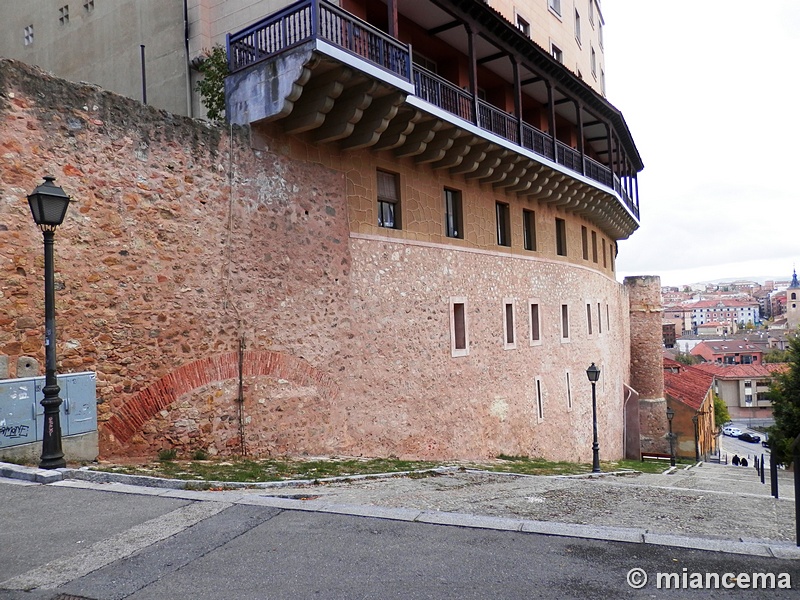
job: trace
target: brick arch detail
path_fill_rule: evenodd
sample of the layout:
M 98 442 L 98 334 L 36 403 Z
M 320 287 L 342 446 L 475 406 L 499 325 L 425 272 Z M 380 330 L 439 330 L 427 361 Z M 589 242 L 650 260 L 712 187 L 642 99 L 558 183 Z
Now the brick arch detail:
M 200 359 L 184 365 L 162 377 L 124 403 L 103 426 L 119 442 L 125 443 L 142 430 L 145 423 L 185 394 L 210 383 L 239 378 L 239 353 L 234 351 Z M 245 351 L 243 355 L 243 376 L 270 376 L 305 386 L 315 386 L 323 399 L 334 400 L 338 395 L 339 387 L 329 375 L 315 368 L 301 358 L 273 351 Z

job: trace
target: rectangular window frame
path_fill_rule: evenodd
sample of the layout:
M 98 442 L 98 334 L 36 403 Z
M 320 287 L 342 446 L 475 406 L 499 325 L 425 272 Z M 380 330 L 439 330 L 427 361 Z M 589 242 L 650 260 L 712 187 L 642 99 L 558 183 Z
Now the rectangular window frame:
M 597 57 L 595 49 L 591 45 L 590 50 L 590 60 L 591 72 L 594 78 L 597 79 Z
M 34 28 L 33 23 L 29 25 L 24 27 L 23 36 L 24 46 L 31 46 L 34 42 Z
M 376 178 L 377 216 L 378 227 L 398 230 L 402 229 L 401 208 L 401 187 L 400 174 L 381 169 L 376 169 Z M 394 183 L 392 184 L 388 183 L 391 179 Z
M 514 299 L 508 298 L 504 298 L 503 303 L 503 346 L 504 350 L 513 350 L 517 348 L 515 312 L 515 303 Z
M 586 306 L 586 315 L 587 331 L 587 335 L 590 339 L 594 337 L 594 332 L 592 310 L 592 303 L 587 301 Z
M 524 249 L 530 251 L 537 251 L 536 226 L 536 214 L 534 210 L 523 209 L 523 231 Z
M 541 304 L 539 298 L 529 298 L 528 303 L 529 331 L 529 346 L 541 346 L 543 342 L 542 343 L 541 311 Z
M 560 320 L 561 322 L 561 343 L 568 343 L 570 339 L 569 306 L 568 304 L 561 304 Z
M 559 63 L 563 64 L 563 52 L 560 47 L 551 41 L 550 48 L 550 52 L 552 57 Z
M 530 32 L 531 30 L 529 21 L 523 17 L 518 13 L 516 13 L 516 25 L 517 29 L 521 31 L 526 37 L 530 37 Z
M 592 259 L 593 263 L 598 264 L 598 253 L 597 232 L 593 230 L 591 232 L 591 239 Z
M 598 335 L 602 335 L 603 333 L 602 321 L 601 304 L 600 302 L 597 302 L 597 319 L 598 331 Z
M 497 241 L 497 246 L 511 247 L 511 235 L 510 212 L 510 204 L 497 201 L 496 206 Z
M 607 255 L 607 246 L 605 238 L 601 238 L 602 245 L 603 267 L 603 268 L 607 268 L 608 266 Z
M 467 308 L 467 298 L 458 296 L 449 298 L 450 339 L 451 345 L 451 356 L 455 358 L 469 355 L 469 326 Z
M 550 11 L 551 11 L 560 18 L 562 13 L 561 12 L 561 0 L 548 0 L 548 7 Z
M 555 218 L 556 246 L 556 254 L 559 256 L 567 256 L 568 249 L 567 246 L 566 223 L 565 219 Z
M 444 188 L 444 197 L 445 235 L 450 238 L 457 239 L 464 239 L 463 228 L 463 212 L 462 191 L 449 188 Z
M 574 12 L 574 33 L 576 41 L 579 47 L 583 46 L 582 45 L 581 38 L 581 19 L 579 11 L 575 7 Z

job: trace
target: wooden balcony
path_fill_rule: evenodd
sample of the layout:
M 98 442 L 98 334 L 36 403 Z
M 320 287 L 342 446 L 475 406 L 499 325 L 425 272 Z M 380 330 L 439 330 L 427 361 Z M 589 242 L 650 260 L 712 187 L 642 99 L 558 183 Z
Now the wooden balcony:
M 594 221 L 616 239 L 626 238 L 639 227 L 639 205 L 630 185 L 625 185 L 612 169 L 560 141 L 545 132 L 412 62 L 412 48 L 325 0 L 302 0 L 227 38 L 227 51 L 231 75 L 226 82 L 227 114 L 232 123 L 243 124 L 280 120 L 286 133 L 310 132 L 316 142 L 337 142 L 343 149 L 368 148 L 393 151 L 397 157 L 412 157 L 415 161 L 471 178 L 581 214 Z

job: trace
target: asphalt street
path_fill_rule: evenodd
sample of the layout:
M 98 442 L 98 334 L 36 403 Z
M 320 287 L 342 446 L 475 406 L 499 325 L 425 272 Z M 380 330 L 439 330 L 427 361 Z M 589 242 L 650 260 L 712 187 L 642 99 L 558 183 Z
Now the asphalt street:
M 118 493 L 99 483 L 90 489 L 0 480 L 0 548 L 0 598 L 40 600 L 85 598 L 98 600 L 193 599 L 373 598 L 380 599 L 562 598 L 566 599 L 657 598 L 796 598 L 800 579 L 800 561 L 706 551 L 678 547 L 572 538 L 486 528 L 486 521 L 476 520 L 474 526 L 451 526 L 402 520 L 402 511 L 387 519 L 301 510 L 287 510 L 265 495 L 248 495 L 245 502 L 208 500 L 210 494 L 175 490 L 172 497 L 143 488 L 137 493 Z M 775 575 L 776 585 L 790 581 L 792 589 L 675 589 L 675 585 L 690 584 L 694 574 L 737 574 L 734 585 L 755 573 Z M 626 581 L 632 569 L 642 569 L 650 581 L 641 589 L 633 589 Z M 666 577 L 673 577 L 671 587 L 665 588 Z

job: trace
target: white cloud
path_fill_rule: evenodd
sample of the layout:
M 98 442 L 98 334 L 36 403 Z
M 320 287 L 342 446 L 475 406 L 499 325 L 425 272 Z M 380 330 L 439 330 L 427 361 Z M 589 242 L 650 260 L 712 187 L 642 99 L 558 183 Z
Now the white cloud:
M 674 0 L 668 3 L 633 0 L 604 0 L 603 6 L 608 99 L 623 112 L 646 167 L 639 177 L 642 228 L 620 244 L 619 274 L 668 274 L 672 284 L 691 283 L 699 273 L 730 272 L 732 277 L 763 274 L 788 276 L 800 255 L 797 181 L 800 168 L 800 121 L 794 114 L 800 90 L 794 71 L 796 59 L 800 54 L 800 2 L 782 0 L 763 7 L 746 0 Z

